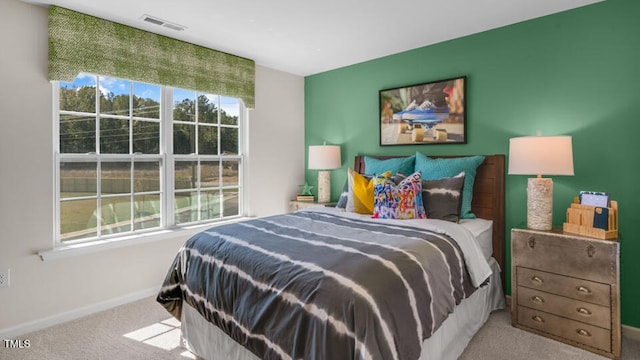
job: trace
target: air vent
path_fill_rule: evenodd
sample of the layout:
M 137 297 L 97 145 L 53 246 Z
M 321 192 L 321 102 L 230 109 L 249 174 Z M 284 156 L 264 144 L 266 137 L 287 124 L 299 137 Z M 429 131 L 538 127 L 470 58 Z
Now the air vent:
M 143 21 L 156 25 L 168 28 L 169 29 L 177 31 L 182 31 L 186 29 L 186 27 L 178 24 L 173 23 L 145 14 L 139 18 Z
M 164 23 L 164 22 L 146 15 L 144 17 L 143 15 L 143 20 L 150 23 L 157 25 L 163 25 Z
M 164 23 L 164 25 L 163 26 L 173 30 L 179 31 L 183 31 L 184 29 L 184 27 L 177 25 L 176 25 L 169 23 Z

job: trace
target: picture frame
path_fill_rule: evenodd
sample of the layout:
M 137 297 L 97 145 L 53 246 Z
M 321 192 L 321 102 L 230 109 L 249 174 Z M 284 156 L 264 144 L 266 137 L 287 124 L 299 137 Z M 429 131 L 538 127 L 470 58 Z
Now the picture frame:
M 379 106 L 380 146 L 407 145 L 462 144 L 467 144 L 466 125 L 467 120 L 466 111 L 466 94 L 467 80 L 466 76 L 453 78 L 400 87 L 379 90 Z

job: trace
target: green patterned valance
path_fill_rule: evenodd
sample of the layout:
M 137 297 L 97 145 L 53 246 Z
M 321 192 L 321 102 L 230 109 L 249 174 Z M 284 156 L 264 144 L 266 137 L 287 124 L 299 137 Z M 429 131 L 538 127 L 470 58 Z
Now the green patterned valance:
M 70 82 L 81 72 L 91 73 L 187 89 L 239 98 L 243 100 L 246 107 L 253 108 L 255 99 L 255 65 L 254 61 L 152 33 L 55 6 L 49 6 L 49 79 Z

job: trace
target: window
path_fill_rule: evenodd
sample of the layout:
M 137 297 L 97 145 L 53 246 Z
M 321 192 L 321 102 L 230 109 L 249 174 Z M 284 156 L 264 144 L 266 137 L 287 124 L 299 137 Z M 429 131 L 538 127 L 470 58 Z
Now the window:
M 57 107 L 56 118 L 56 185 L 58 190 L 56 201 L 56 240 L 60 243 L 87 241 L 188 224 L 199 223 L 237 216 L 242 213 L 242 170 L 243 156 L 241 140 L 244 107 L 239 99 L 89 74 L 80 74 L 72 83 L 54 82 Z
M 238 99 L 207 95 L 187 90 L 173 89 L 173 117 L 174 191 L 175 224 L 179 224 L 214 219 L 223 216 L 239 215 L 239 128 L 238 121 L 240 109 L 240 103 Z

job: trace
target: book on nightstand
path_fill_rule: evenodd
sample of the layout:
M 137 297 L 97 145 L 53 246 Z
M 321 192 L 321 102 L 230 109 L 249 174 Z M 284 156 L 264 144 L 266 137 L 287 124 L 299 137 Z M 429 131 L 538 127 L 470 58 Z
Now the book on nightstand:
M 314 196 L 312 195 L 297 195 L 296 200 L 298 201 L 313 202 L 314 200 Z

